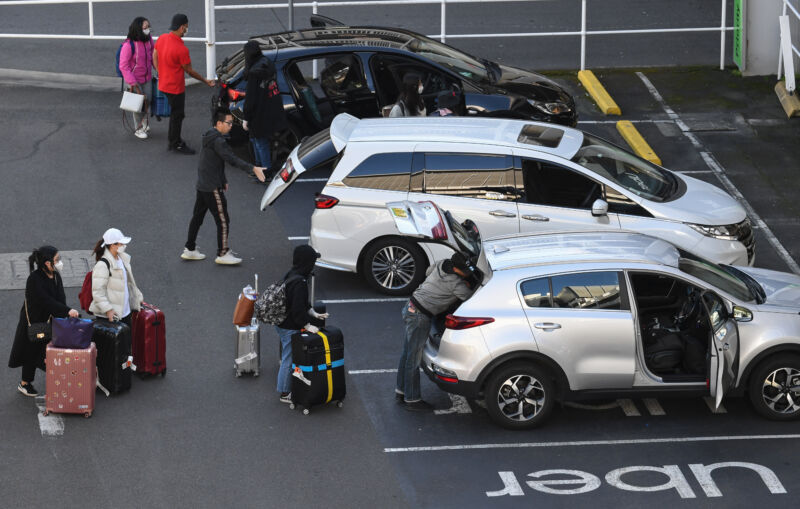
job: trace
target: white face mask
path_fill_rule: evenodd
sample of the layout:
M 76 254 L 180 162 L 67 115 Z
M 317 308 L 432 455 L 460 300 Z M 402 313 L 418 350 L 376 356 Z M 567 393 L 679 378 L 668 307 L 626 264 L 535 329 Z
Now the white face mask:
M 117 252 L 118 254 L 123 253 L 125 252 L 126 246 L 124 243 L 123 245 L 121 245 L 117 248 Z
M 183 35 L 184 38 L 188 33 L 188 26 Z
M 422 93 L 424 89 L 423 85 L 420 84 L 418 87 L 418 94 L 422 94 Z
M 145 28 L 147 29 L 143 29 L 143 33 L 146 35 L 150 35 L 151 31 L 151 29 L 149 28 Z
M 60 260 L 54 264 L 54 267 L 56 271 L 61 272 L 64 266 L 63 261 Z

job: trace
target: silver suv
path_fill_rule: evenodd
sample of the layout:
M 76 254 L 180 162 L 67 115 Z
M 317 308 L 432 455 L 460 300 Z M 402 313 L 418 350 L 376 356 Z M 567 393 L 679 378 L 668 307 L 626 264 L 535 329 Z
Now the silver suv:
M 714 397 L 718 406 L 724 394 L 746 391 L 756 411 L 769 419 L 788 420 L 800 417 L 800 276 L 763 269 L 715 264 L 657 238 L 630 232 L 594 231 L 510 236 L 479 242 L 471 255 L 483 285 L 446 320 L 446 330 L 437 345 L 432 339 L 425 347 L 422 364 L 427 375 L 444 391 L 484 400 L 494 422 L 511 429 L 531 428 L 546 420 L 557 400 L 573 400 L 601 394 L 681 393 Z M 429 242 L 445 243 L 464 252 L 453 233 L 460 226 L 431 202 L 405 202 L 387 204 L 400 233 Z

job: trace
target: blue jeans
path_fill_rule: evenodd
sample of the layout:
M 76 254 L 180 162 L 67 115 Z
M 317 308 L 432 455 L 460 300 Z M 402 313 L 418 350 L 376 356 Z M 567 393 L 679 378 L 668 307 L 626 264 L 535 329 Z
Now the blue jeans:
M 281 393 L 287 393 L 291 391 L 292 362 L 291 339 L 292 335 L 299 331 L 286 329 L 275 326 L 275 329 L 281 343 L 282 351 L 280 368 L 278 372 L 277 387 L 277 391 Z
M 420 378 L 419 369 L 423 352 L 431 327 L 431 319 L 417 310 L 411 312 L 409 308 L 411 304 L 410 300 L 403 309 L 402 313 L 405 329 L 405 334 L 403 350 L 398 366 L 396 392 L 404 394 L 405 402 L 413 402 L 421 399 Z
M 271 159 L 270 148 L 271 140 L 268 138 L 259 138 L 251 137 L 251 142 L 254 150 L 256 165 L 262 167 L 269 169 L 271 166 Z

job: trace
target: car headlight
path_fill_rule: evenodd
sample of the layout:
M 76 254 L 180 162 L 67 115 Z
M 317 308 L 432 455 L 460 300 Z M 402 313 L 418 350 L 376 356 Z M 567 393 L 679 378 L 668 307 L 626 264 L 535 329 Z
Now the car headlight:
M 562 102 L 546 102 L 538 101 L 531 99 L 527 99 L 528 103 L 535 108 L 536 108 L 545 113 L 550 114 L 556 115 L 570 112 L 571 108 L 566 104 Z
M 696 231 L 706 236 L 722 240 L 738 240 L 737 236 L 734 234 L 728 226 L 711 226 L 687 223 L 687 225 Z

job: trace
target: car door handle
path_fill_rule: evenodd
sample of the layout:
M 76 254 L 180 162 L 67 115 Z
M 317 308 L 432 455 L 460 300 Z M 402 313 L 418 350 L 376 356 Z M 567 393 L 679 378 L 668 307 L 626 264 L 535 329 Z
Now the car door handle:
M 555 323 L 548 322 L 544 323 L 535 323 L 533 327 L 544 330 L 551 330 L 560 329 L 562 325 Z
M 516 217 L 516 214 L 507 211 L 501 210 L 494 210 L 489 212 L 490 215 L 498 217 Z
M 522 215 L 521 217 L 524 219 L 532 221 L 548 222 L 551 218 L 539 215 Z

